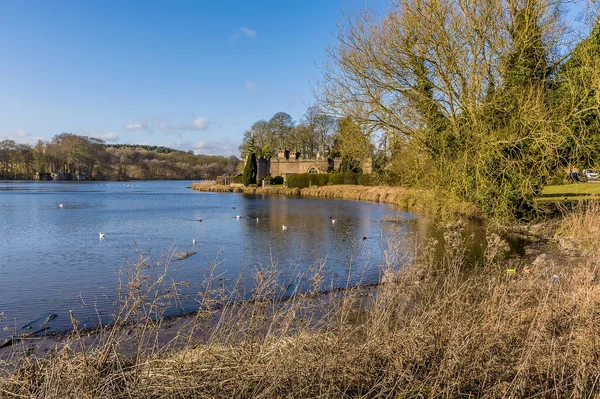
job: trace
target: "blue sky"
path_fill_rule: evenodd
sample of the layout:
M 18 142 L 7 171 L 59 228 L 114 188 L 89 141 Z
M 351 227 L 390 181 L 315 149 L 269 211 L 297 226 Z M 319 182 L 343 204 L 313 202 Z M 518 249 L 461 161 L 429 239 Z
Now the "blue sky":
M 354 12 L 367 6 L 381 6 L 386 0 L 319 0 L 270 1 L 214 0 L 142 2 L 81 0 L 23 1 L 0 1 L 0 139 L 13 139 L 18 142 L 34 143 L 39 139 L 48 140 L 58 133 L 68 132 L 102 138 L 109 142 L 164 145 L 208 154 L 235 155 L 244 132 L 254 121 L 270 117 L 278 111 L 288 112 L 296 120 L 302 116 L 307 105 L 313 101 L 313 90 L 320 76 L 328 45 L 333 44 L 336 25 L 345 12 Z

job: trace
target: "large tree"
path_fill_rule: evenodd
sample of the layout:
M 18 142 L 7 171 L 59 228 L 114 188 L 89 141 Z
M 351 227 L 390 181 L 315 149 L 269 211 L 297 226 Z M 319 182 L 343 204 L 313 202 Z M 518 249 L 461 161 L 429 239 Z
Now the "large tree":
M 268 122 L 270 130 L 272 135 L 275 139 L 276 147 L 272 148 L 285 148 L 289 145 L 292 138 L 292 134 L 294 125 L 294 121 L 290 115 L 284 112 L 278 112 Z
M 242 143 L 239 148 L 243 157 L 249 153 L 250 140 L 254 140 L 255 151 L 260 156 L 264 156 L 263 152 L 267 146 L 270 149 L 276 148 L 277 140 L 269 123 L 265 120 L 259 120 L 252 125 L 245 133 Z
M 302 123 L 306 126 L 308 131 L 307 138 L 307 147 L 310 147 L 309 157 L 314 157 L 318 151 L 322 155 L 327 155 L 331 149 L 334 131 L 336 126 L 336 119 L 323 111 L 321 107 L 314 105 L 307 107 Z
M 563 118 L 565 131 L 569 133 L 568 142 L 563 151 L 564 162 L 571 166 L 596 167 L 600 166 L 600 26 L 597 22 L 590 35 L 579 43 L 570 55 L 568 59 L 559 69 L 555 85 L 555 94 L 553 99 L 557 108 L 566 114 Z
M 350 116 L 369 134 L 374 132 L 385 137 L 387 142 L 420 160 L 414 167 L 426 166 L 414 184 L 441 189 L 463 200 L 475 202 L 488 215 L 502 221 L 528 217 L 535 212 L 535 199 L 544 184 L 565 165 L 564 150 L 570 133 L 566 127 L 565 103 L 552 101 L 556 71 L 561 59 L 558 49 L 564 38 L 560 18 L 562 1 L 540 0 L 399 0 L 393 2 L 389 12 L 381 19 L 365 13 L 351 19 L 340 28 L 338 45 L 330 51 L 330 60 L 325 77 L 324 102 L 331 112 L 341 117 Z

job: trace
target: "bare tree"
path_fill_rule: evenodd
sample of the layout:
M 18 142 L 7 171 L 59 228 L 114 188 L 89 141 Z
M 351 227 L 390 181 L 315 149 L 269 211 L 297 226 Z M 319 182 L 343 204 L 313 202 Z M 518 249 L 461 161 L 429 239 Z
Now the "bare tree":
M 568 50 L 565 43 L 565 27 L 561 20 L 563 3 L 559 0 L 396 0 L 389 11 L 381 20 L 368 12 L 347 19 L 340 27 L 337 46 L 331 50 L 324 80 L 323 102 L 330 112 L 340 117 L 349 116 L 361 126 L 365 134 L 379 133 L 396 148 L 411 148 L 410 152 L 431 161 L 418 163 L 429 166 L 417 184 L 443 188 L 460 199 L 475 202 L 488 214 L 505 219 L 528 215 L 535 207 L 535 199 L 542 187 L 565 163 L 564 149 L 569 141 L 563 102 L 554 100 L 555 74 Z

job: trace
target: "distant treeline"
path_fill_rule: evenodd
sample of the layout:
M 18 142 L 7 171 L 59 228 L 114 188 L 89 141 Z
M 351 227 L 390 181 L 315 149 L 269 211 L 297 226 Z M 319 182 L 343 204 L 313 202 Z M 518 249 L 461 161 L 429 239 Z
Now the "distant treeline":
M 147 145 L 131 144 L 106 144 L 107 147 L 122 148 L 129 148 L 138 150 L 142 149 L 148 151 L 152 151 L 157 153 L 166 154 L 173 152 L 180 152 L 180 151 L 168 147 L 160 146 Z M 192 150 L 187 152 L 192 153 Z
M 206 155 L 195 155 L 192 151 L 186 152 L 161 146 L 121 144 L 107 144 L 99 139 L 66 133 L 55 136 L 50 142 L 39 141 L 33 146 L 26 144 L 18 144 L 11 140 L 0 141 L 0 179 L 33 179 L 40 174 L 55 173 L 86 174 L 88 179 L 101 180 L 142 179 L 213 179 L 225 173 L 232 174 L 236 172 L 240 160 L 234 156 L 229 157 Z

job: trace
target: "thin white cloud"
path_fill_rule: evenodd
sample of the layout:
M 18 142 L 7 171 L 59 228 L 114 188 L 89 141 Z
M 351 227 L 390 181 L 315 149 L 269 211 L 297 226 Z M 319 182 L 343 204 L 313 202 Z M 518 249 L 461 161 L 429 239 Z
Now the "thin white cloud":
M 113 132 L 105 132 L 103 133 L 90 133 L 89 136 L 92 137 L 104 140 L 106 141 L 117 142 L 119 141 L 119 137 L 117 133 Z
M 165 114 L 147 118 L 139 119 L 123 126 L 123 129 L 133 132 L 138 131 L 143 131 L 151 134 L 157 132 L 167 136 L 176 135 L 180 135 L 185 132 L 196 131 L 205 131 L 212 127 L 212 123 L 209 118 L 200 116 L 201 117 L 194 117 L 182 118 L 172 114 Z
M 257 35 L 256 31 L 252 29 L 245 27 L 239 28 L 241 29 L 239 30 L 247 36 L 253 38 L 255 38 Z
M 239 153 L 238 144 L 227 140 L 223 141 L 211 142 L 202 141 L 198 141 L 189 147 L 197 154 L 216 155 L 228 156 L 235 155 L 237 156 Z
M 209 129 L 211 124 L 209 119 L 205 117 L 198 117 L 190 122 L 184 121 L 178 122 L 162 121 L 158 124 L 158 128 L 160 132 L 166 135 L 171 135 L 175 134 L 179 135 L 184 132 L 191 131 L 205 131 Z
M 209 128 L 209 121 L 208 119 L 203 117 L 198 117 L 200 118 L 196 118 L 193 122 L 193 125 L 195 129 L 196 130 L 203 131 Z
M 161 145 L 183 151 L 188 151 L 192 150 L 195 154 L 214 155 L 229 156 L 234 155 L 239 156 L 239 152 L 238 147 L 239 143 L 235 143 L 228 140 L 215 142 L 213 141 L 202 141 L 190 142 L 164 142 L 159 145 Z
M 240 28 L 234 32 L 230 38 L 230 43 L 232 43 L 238 40 L 241 36 L 245 36 L 253 39 L 257 37 L 258 34 L 257 34 L 256 30 L 246 27 L 242 27 Z
M 136 130 L 144 130 L 148 128 L 147 124 L 137 121 L 124 125 L 123 129 L 131 131 Z
M 11 140 L 18 144 L 25 144 L 34 145 L 40 140 L 45 140 L 41 137 L 35 136 L 23 129 L 17 129 L 16 131 L 8 133 L 0 134 L 0 141 L 7 140 Z

